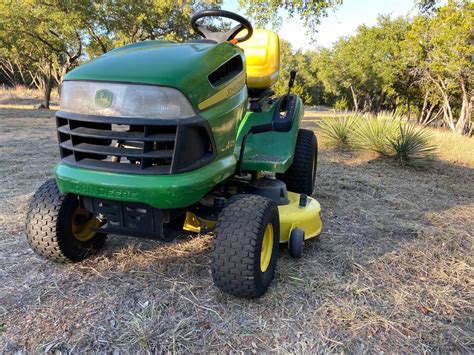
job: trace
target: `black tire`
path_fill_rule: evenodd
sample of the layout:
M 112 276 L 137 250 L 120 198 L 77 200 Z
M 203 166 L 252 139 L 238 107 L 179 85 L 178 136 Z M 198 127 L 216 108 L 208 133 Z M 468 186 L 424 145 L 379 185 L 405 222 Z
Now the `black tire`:
M 274 277 L 279 251 L 279 218 L 277 205 L 271 200 L 264 196 L 250 195 L 236 195 L 230 198 L 225 206 L 221 211 L 214 232 L 211 266 L 214 283 L 218 288 L 227 293 L 238 297 L 249 298 L 257 298 L 262 296 L 267 290 Z M 265 232 L 270 224 L 273 229 L 273 237 L 270 257 L 266 269 L 262 272 L 261 265 L 262 244 Z
M 288 240 L 289 254 L 294 258 L 301 258 L 303 253 L 304 245 L 304 239 L 305 235 L 304 230 L 303 230 L 299 228 L 296 228 L 291 231 L 289 242 Z
M 314 189 L 317 165 L 317 151 L 318 149 L 316 136 L 313 131 L 304 129 L 299 129 L 295 148 L 295 152 L 293 162 L 289 169 L 285 172 L 281 178 L 286 184 L 288 190 L 297 193 L 304 193 L 310 196 L 312 195 Z
M 33 196 L 27 211 L 26 224 L 26 230 L 27 240 L 29 244 L 35 252 L 46 259 L 61 263 L 76 262 L 84 259 L 102 249 L 105 243 L 106 234 L 97 233 L 89 240 L 85 241 L 81 241 L 75 238 L 72 229 L 72 219 L 76 210 L 79 205 L 79 200 L 76 195 L 70 194 L 65 195 L 61 194 L 54 179 L 49 179 L 42 185 L 38 189 Z

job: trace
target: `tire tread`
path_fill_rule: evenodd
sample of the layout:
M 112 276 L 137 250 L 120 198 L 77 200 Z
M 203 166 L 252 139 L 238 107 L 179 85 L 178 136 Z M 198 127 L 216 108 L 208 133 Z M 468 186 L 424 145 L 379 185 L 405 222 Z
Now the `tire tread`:
M 260 272 L 259 255 L 255 255 L 260 251 L 260 234 L 267 224 L 268 214 L 278 216 L 276 204 L 271 200 L 265 197 L 256 195 L 237 195 L 230 198 L 220 214 L 214 231 L 214 235 L 211 265 L 214 283 L 219 288 L 225 292 L 239 297 L 250 298 L 259 297 L 265 293 L 269 283 L 263 286 L 257 279 Z M 271 273 L 268 278 L 273 280 L 276 263 L 276 259 L 266 271 Z M 279 222 L 274 228 L 274 232 L 279 236 Z
M 49 260 L 61 263 L 65 263 L 76 262 L 84 259 L 93 253 L 103 248 L 106 238 L 105 234 L 97 233 L 91 241 L 83 242 L 75 242 L 77 245 L 73 247 L 66 239 L 70 233 L 64 227 L 65 223 L 70 217 L 70 213 L 66 212 L 71 208 L 71 204 L 77 203 L 76 196 L 69 194 L 65 195 L 60 192 L 56 183 L 55 179 L 47 179 L 37 190 L 34 194 L 30 202 L 26 215 L 26 238 L 28 243 L 35 252 L 41 256 Z
M 293 163 L 287 171 L 283 175 L 282 179 L 286 184 L 288 190 L 297 193 L 304 193 L 310 196 L 313 192 L 314 188 L 314 179 L 312 173 L 312 168 L 313 156 L 315 153 L 317 159 L 317 140 L 313 131 L 304 129 L 299 129 L 297 139 Z

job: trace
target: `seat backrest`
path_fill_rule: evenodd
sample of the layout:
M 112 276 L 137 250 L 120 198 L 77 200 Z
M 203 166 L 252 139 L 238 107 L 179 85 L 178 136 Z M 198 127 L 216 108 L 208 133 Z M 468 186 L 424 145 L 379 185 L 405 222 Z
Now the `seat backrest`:
M 279 54 L 279 39 L 277 34 L 273 31 L 261 29 L 256 29 L 250 39 L 237 45 L 243 49 L 246 58 L 247 84 L 249 89 L 268 89 L 278 81 L 280 61 Z

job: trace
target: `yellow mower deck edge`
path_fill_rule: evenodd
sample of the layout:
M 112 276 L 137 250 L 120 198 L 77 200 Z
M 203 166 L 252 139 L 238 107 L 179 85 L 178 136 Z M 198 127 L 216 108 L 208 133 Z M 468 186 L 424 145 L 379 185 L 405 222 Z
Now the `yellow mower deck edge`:
M 305 232 L 305 240 L 313 238 L 317 236 L 321 233 L 323 225 L 320 213 L 321 211 L 321 206 L 317 200 L 308 196 L 306 206 L 302 207 L 299 206 L 300 194 L 288 192 L 290 203 L 286 205 L 282 205 L 278 206 L 280 221 L 280 243 L 284 243 L 288 242 L 291 231 L 295 228 L 302 228 Z

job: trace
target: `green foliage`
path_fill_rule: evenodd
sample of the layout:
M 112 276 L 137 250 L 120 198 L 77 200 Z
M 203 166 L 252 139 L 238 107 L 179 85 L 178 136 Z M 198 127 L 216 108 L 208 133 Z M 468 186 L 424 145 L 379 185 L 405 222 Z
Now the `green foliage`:
M 360 26 L 355 36 L 340 39 L 331 49 L 322 49 L 313 60 L 313 64 L 318 73 L 318 78 L 322 81 L 325 90 L 335 95 L 339 98 L 344 98 L 351 103 L 351 108 L 356 110 L 377 111 L 383 108 L 394 108 L 396 98 L 402 95 L 406 95 L 410 84 L 406 66 L 400 59 L 400 43 L 404 36 L 408 23 L 407 19 L 400 18 L 392 20 L 388 17 L 380 16 L 377 26 L 372 27 Z
M 337 111 L 343 111 L 348 109 L 348 102 L 346 97 L 342 97 L 338 99 L 337 99 L 334 105 L 334 109 Z
M 424 128 L 414 126 L 404 121 L 396 113 L 384 112 L 375 117 L 370 115 L 354 114 L 343 116 L 337 116 L 323 120 L 319 127 L 320 131 L 330 145 L 340 148 L 354 148 L 358 150 L 372 152 L 395 159 L 402 165 L 418 165 L 429 159 L 434 157 L 436 153 L 436 149 L 434 145 L 430 143 L 431 137 L 428 131 Z
M 449 0 L 448 4 L 437 9 L 434 15 L 418 16 L 414 20 L 403 44 L 403 55 L 411 69 L 412 74 L 425 92 L 430 101 L 436 101 L 443 111 L 444 120 L 449 128 L 459 133 L 463 133 L 471 124 L 471 115 L 470 92 L 474 84 L 474 66 L 471 55 L 474 51 L 474 44 L 472 40 L 472 28 L 474 28 L 474 3 L 467 0 Z
M 360 116 L 354 115 L 349 115 L 351 116 L 341 117 L 335 116 L 335 117 L 324 119 L 319 126 L 320 131 L 327 140 L 330 145 L 342 148 L 347 148 L 350 144 L 351 137 L 353 133 L 354 124 L 355 124 L 359 117 Z
M 429 13 L 434 11 L 439 3 L 439 0 L 416 0 L 415 2 L 417 6 L 422 13 Z
M 297 0 L 290 1 L 270 0 L 239 0 L 239 4 L 246 10 L 247 15 L 251 17 L 257 27 L 263 27 L 268 24 L 278 27 L 283 20 L 279 13 L 282 9 L 289 18 L 298 17 L 308 29 L 310 33 L 315 33 L 322 17 L 327 15 L 328 10 L 342 4 L 343 0 L 319 0 L 315 1 Z
M 282 95 L 288 91 L 288 87 L 289 75 L 291 70 L 296 70 L 297 74 L 294 86 L 293 87 L 292 92 L 300 96 L 305 104 L 310 105 L 319 104 L 323 95 L 323 90 L 317 77 L 317 73 L 311 66 L 311 52 L 304 53 L 300 50 L 295 51 L 289 42 L 280 39 L 280 74 L 278 82 L 274 87 L 274 89 L 277 95 Z
M 313 69 L 323 86 L 323 97 L 338 100 L 345 98 L 353 110 L 378 113 L 381 109 L 402 112 L 411 118 L 414 112 L 418 123 L 427 124 L 440 116 L 449 128 L 459 133 L 469 133 L 473 126 L 471 97 L 474 84 L 474 77 L 472 29 L 474 25 L 474 2 L 466 0 L 448 0 L 447 4 L 437 7 L 437 1 L 417 1 L 423 13 L 413 19 L 401 18 L 393 19 L 387 16 L 380 16 L 375 27 L 360 26 L 355 35 L 340 39 L 331 49 L 323 49 L 315 53 L 311 59 Z
M 158 0 L 137 0 L 99 1 L 88 0 L 84 1 L 77 1 L 77 10 L 82 14 L 83 26 L 89 35 L 92 41 L 88 49 L 92 56 L 104 53 L 112 49 L 126 44 L 144 40 L 163 39 L 180 41 L 194 36 L 189 23 L 190 16 L 198 11 L 208 8 L 220 7 L 222 0 L 190 1 Z

